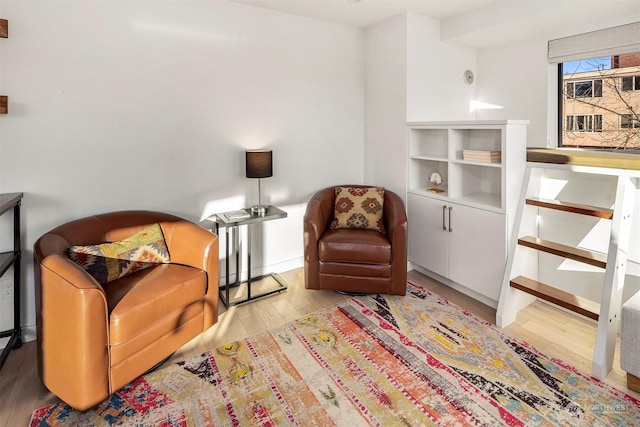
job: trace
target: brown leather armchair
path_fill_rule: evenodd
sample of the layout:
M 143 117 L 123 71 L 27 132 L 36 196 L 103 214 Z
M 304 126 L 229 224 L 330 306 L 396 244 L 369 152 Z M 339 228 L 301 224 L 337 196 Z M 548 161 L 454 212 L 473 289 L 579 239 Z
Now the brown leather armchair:
M 169 214 L 144 211 L 124 211 L 99 215 L 73 221 L 55 228 L 34 243 L 34 268 L 37 316 L 38 372 L 45 386 L 69 405 L 79 410 L 90 408 L 165 359 L 187 342 L 217 322 L 218 294 L 218 237 L 193 223 Z M 170 262 L 141 270 L 103 285 L 67 257 L 64 250 L 73 245 L 91 245 L 122 240 L 155 223 L 159 223 L 170 255 Z
M 334 217 L 335 187 L 329 187 L 316 193 L 308 203 L 304 219 L 304 266 L 305 288 L 310 289 L 326 289 L 358 293 L 378 293 L 402 295 L 406 294 L 407 274 L 407 217 L 403 202 L 398 195 L 388 190 L 384 190 L 383 219 L 386 233 L 381 233 L 374 230 L 348 229 L 330 229 Z

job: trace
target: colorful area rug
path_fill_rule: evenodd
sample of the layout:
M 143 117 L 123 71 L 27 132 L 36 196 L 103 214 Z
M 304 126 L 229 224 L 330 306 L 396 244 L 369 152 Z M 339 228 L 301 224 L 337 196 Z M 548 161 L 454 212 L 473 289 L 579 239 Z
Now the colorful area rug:
M 196 426 L 404 426 L 495 426 L 570 425 L 577 426 L 640 426 L 640 405 L 639 401 L 556 360 L 551 359 L 525 343 L 509 337 L 496 328 L 423 288 L 409 284 L 407 296 L 373 296 L 357 297 L 256 336 L 228 344 L 194 358 L 168 366 L 139 378 L 106 401 L 86 413 L 80 413 L 63 404 L 54 404 L 34 411 L 30 426 L 77 425 Z

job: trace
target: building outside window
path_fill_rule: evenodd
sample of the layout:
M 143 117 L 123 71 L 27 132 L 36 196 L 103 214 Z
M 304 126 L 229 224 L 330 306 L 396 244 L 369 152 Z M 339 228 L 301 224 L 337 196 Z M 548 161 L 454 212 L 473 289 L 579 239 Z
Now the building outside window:
M 602 79 L 595 79 L 597 80 L 577 81 L 569 81 L 566 85 L 566 98 L 602 97 Z
M 565 127 L 565 131 L 570 132 L 602 132 L 602 115 L 566 115 Z
M 624 91 L 636 91 L 640 90 L 640 75 L 635 75 L 637 76 L 630 76 L 622 77 L 622 84 L 621 89 Z
M 564 124 L 561 134 L 560 146 L 569 147 L 640 150 L 640 53 L 625 54 L 560 63 L 559 87 L 563 89 L 558 101 Z
M 636 116 L 635 118 L 633 114 L 624 114 L 620 115 L 620 128 L 625 129 L 627 129 L 640 128 L 640 122 Z

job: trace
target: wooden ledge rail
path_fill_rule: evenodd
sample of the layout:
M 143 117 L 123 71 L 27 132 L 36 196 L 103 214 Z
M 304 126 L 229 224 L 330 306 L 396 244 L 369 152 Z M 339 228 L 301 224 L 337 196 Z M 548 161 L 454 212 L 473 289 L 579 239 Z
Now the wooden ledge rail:
M 514 288 L 554 304 L 597 321 L 599 318 L 600 304 L 590 300 L 569 293 L 523 276 L 518 276 L 510 281 L 510 286 Z
M 640 170 L 640 156 L 634 153 L 626 152 L 623 150 L 618 151 L 602 150 L 587 150 L 567 148 L 554 149 L 538 148 L 527 148 L 527 162 L 563 165 L 605 168 L 616 169 Z
M 576 203 L 557 200 L 533 197 L 526 199 L 526 204 L 551 209 L 573 213 L 607 219 L 613 219 L 613 210 L 611 209 Z
M 606 254 L 582 249 L 530 236 L 526 236 L 518 239 L 518 244 L 548 253 L 581 262 L 601 268 L 606 268 Z

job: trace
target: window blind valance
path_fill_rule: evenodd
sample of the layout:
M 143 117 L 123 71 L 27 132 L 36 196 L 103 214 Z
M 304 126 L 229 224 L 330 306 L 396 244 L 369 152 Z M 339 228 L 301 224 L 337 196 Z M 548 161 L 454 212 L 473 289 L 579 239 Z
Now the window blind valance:
M 605 29 L 562 38 L 548 41 L 548 59 L 550 63 L 558 63 L 576 60 L 629 53 L 640 52 L 640 22 L 633 23 Z

